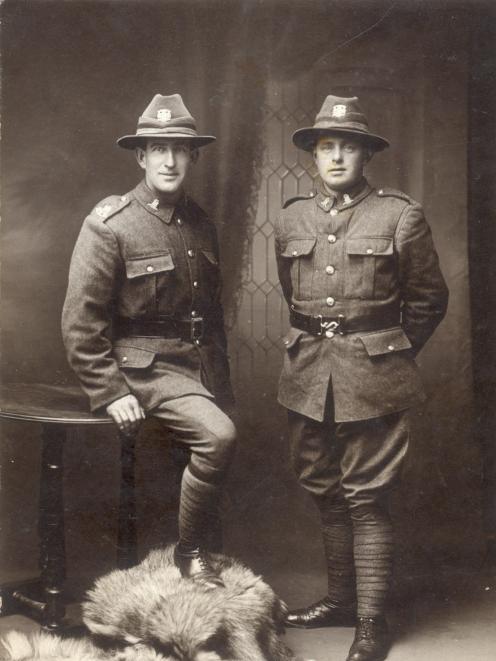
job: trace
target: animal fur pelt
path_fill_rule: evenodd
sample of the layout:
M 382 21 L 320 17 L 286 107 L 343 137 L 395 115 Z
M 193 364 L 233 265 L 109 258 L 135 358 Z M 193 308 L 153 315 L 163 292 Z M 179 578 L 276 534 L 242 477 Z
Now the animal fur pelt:
M 18 661 L 31 658 L 49 661 L 70 658 L 79 661 L 264 661 L 296 661 L 295 657 L 278 636 L 282 633 L 285 607 L 272 590 L 263 580 L 234 559 L 219 555 L 212 556 L 225 584 L 225 588 L 208 589 L 193 581 L 182 579 L 172 559 L 173 549 L 152 551 L 142 563 L 128 570 L 116 570 L 98 580 L 83 606 L 83 620 L 93 635 L 91 640 L 72 641 L 57 639 L 44 634 L 23 641 L 26 646 L 31 644 L 33 656 L 17 654 L 15 642 L 7 638 L 7 649 L 12 649 L 10 658 Z
M 39 632 L 28 634 L 17 631 L 10 631 L 0 639 L 0 659 L 12 661 L 66 661 L 70 659 L 76 661 L 102 661 L 113 657 L 104 656 L 104 652 L 93 645 L 89 638 L 77 639 L 63 639 L 55 635 L 43 632 Z

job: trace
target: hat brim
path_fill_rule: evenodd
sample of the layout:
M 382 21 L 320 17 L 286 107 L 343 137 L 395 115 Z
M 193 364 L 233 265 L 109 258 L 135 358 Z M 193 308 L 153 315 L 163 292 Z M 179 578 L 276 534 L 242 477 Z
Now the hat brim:
M 197 148 L 202 147 L 216 140 L 215 136 L 193 136 L 180 133 L 156 134 L 158 133 L 149 132 L 151 133 L 142 133 L 138 135 L 128 135 L 120 137 L 116 142 L 118 146 L 129 150 L 134 149 L 138 146 L 145 140 L 150 139 L 166 139 L 186 141 L 190 144 L 192 148 Z
M 292 137 L 295 146 L 306 151 L 312 151 L 317 141 L 323 136 L 337 133 L 351 136 L 356 139 L 358 139 L 371 147 L 375 151 L 381 151 L 390 146 L 389 141 L 383 137 L 370 133 L 354 129 L 337 127 L 321 128 L 308 127 L 296 130 Z

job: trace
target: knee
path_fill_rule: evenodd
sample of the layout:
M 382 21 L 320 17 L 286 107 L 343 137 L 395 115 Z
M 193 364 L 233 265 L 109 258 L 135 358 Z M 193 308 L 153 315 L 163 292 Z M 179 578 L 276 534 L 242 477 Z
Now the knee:
M 221 447 L 224 452 L 232 453 L 235 449 L 237 436 L 237 432 L 235 427 L 231 420 L 227 416 L 220 427 L 216 432 L 217 443 Z
M 390 523 L 390 518 L 389 509 L 385 503 L 379 501 L 380 502 L 354 505 L 350 509 L 351 518 L 354 523 L 374 525 L 380 523 Z
M 213 454 L 221 464 L 225 464 L 229 463 L 235 451 L 237 434 L 235 426 L 229 418 L 224 415 L 221 419 L 217 420 L 215 424 L 210 428 L 211 444 Z
M 335 525 L 341 523 L 349 524 L 350 518 L 350 510 L 348 504 L 341 494 L 337 493 L 334 497 L 328 495 L 322 496 L 314 496 L 314 500 L 320 512 L 321 518 L 323 524 L 331 524 Z

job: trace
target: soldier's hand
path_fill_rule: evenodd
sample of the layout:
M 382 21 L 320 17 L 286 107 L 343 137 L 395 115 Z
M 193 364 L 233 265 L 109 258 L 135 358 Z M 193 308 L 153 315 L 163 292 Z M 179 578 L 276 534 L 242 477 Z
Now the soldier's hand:
M 121 432 L 127 434 L 134 434 L 138 429 L 140 424 L 145 418 L 145 412 L 134 395 L 129 394 L 111 403 L 106 409 L 107 413 L 111 416 Z

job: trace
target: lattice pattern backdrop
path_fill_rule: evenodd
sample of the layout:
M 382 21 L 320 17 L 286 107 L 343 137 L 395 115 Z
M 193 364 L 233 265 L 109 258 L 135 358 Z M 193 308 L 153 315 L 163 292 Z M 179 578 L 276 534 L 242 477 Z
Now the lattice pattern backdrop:
M 282 359 L 283 346 L 281 340 L 288 326 L 287 310 L 278 280 L 274 251 L 274 223 L 284 201 L 293 196 L 308 193 L 312 188 L 316 172 L 310 156 L 294 147 L 291 138 L 293 132 L 302 125 L 313 125 L 315 110 L 312 75 L 289 82 L 269 81 L 264 109 L 264 151 L 256 216 L 248 247 L 249 252 L 243 277 L 239 308 L 235 324 L 232 330 L 230 340 L 232 374 L 238 393 L 252 392 L 256 399 L 274 391 Z

